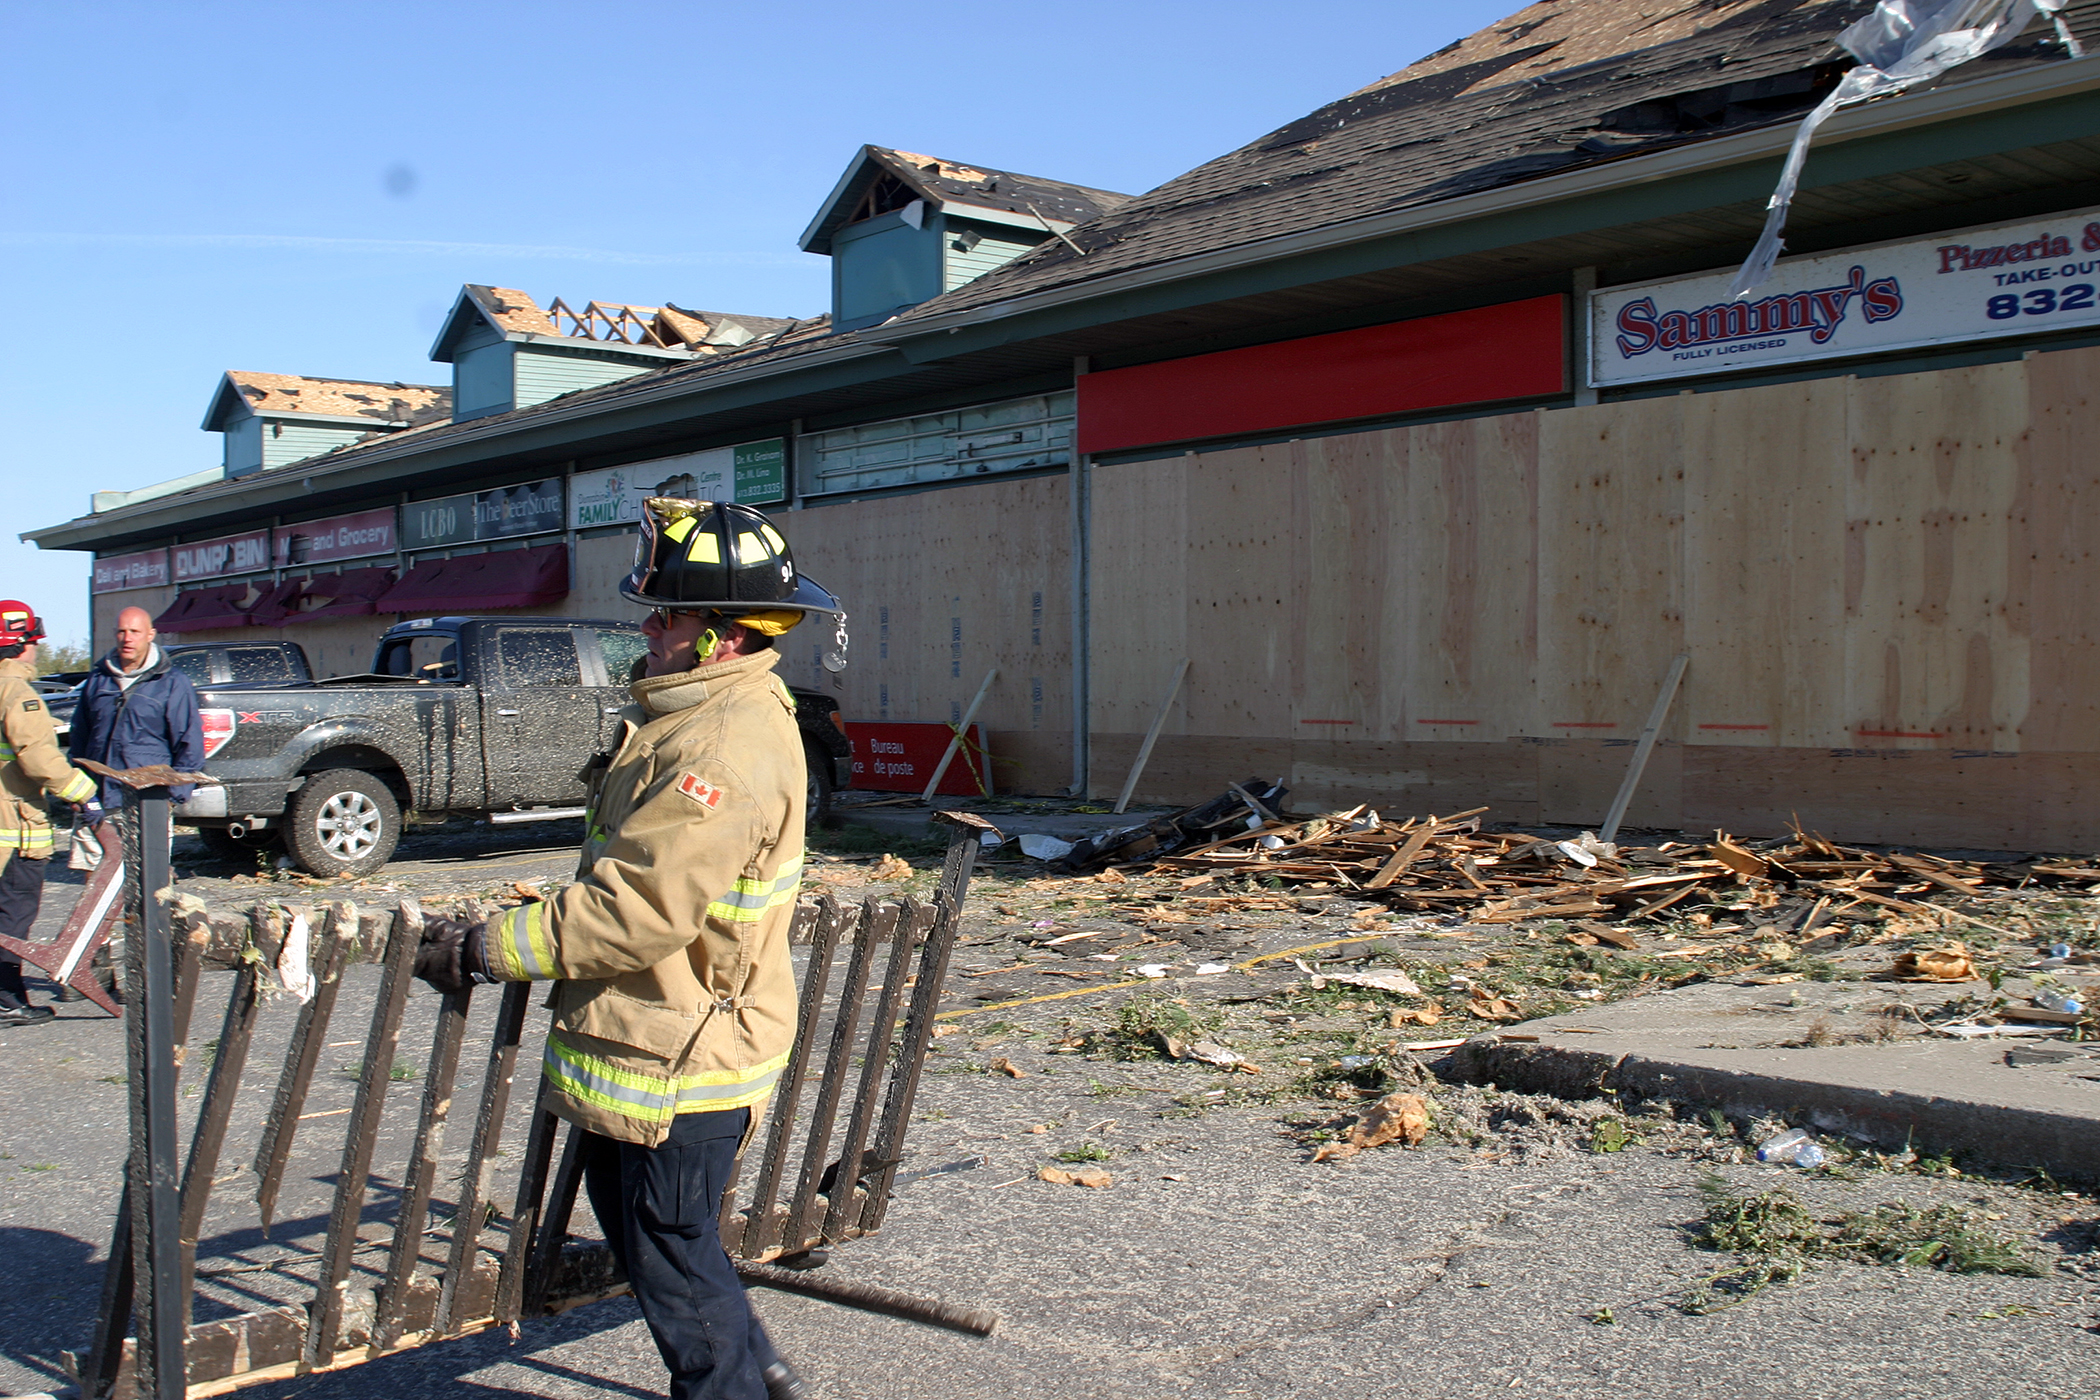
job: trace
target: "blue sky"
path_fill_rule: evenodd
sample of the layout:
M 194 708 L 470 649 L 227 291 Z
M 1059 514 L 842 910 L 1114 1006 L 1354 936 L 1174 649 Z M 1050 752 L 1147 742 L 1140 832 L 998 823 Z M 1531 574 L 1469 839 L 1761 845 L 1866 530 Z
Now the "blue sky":
M 1230 0 L 1063 0 L 1051 5 L 661 3 L 229 3 L 0 0 L 0 39 L 10 77 L 0 88 L 0 257 L 11 324 L 0 353 L 8 432 L 0 464 L 16 522 L 0 541 L 1 595 L 28 598 L 66 640 L 86 634 L 86 556 L 40 553 L 13 535 L 85 513 L 90 491 L 139 487 L 215 465 L 219 438 L 197 428 L 218 375 L 226 368 L 440 384 L 450 370 L 426 359 L 439 319 L 464 281 L 511 285 L 535 295 L 803 316 L 825 309 L 827 265 L 794 241 L 859 144 L 867 142 L 1137 193 L 1519 9 L 1518 0 L 1291 5 Z

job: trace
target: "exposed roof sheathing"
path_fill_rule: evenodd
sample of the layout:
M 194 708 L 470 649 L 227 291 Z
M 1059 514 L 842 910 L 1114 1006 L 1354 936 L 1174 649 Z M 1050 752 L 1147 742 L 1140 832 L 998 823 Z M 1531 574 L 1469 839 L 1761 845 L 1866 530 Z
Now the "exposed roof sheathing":
M 243 371 L 227 371 L 215 395 L 204 426 L 208 430 L 221 430 L 240 403 L 257 416 L 304 414 L 371 419 L 376 424 L 406 423 L 413 424 L 450 419 L 451 390 L 447 387 L 345 380 Z
M 1194 255 L 1457 197 L 1759 126 L 1796 121 L 1852 61 L 1835 43 L 1837 33 L 1871 7 L 1871 0 L 1701 0 L 1674 5 L 1640 0 L 1564 0 L 1538 4 L 1122 205 L 1070 234 L 1074 247 L 1054 240 L 955 290 L 900 314 L 899 325 Z M 1951 74 L 1949 84 L 2026 66 L 2067 61 L 2045 27 L 2036 24 L 2020 40 Z M 2082 0 L 2067 15 L 2089 47 L 2100 34 L 2100 1 Z

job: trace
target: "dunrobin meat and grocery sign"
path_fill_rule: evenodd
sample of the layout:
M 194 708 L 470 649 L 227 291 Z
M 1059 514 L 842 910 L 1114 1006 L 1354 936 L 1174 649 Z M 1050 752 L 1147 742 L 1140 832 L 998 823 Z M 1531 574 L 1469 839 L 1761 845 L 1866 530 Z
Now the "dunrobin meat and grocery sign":
M 1590 384 L 1602 387 L 2100 324 L 2100 210 L 1781 261 L 1768 281 L 1738 301 L 1726 294 L 1735 269 L 1659 282 L 1598 290 L 1591 298 Z

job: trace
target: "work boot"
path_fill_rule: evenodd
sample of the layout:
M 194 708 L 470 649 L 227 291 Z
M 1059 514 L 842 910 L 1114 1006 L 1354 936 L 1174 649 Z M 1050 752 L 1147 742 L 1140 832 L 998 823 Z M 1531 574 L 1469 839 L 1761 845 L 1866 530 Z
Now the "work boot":
M 811 1393 L 790 1365 L 784 1360 L 777 1360 L 774 1364 L 767 1367 L 761 1373 L 766 1389 L 768 1400 L 811 1400 Z
M 0 1007 L 0 1029 L 36 1025 L 53 1019 L 56 1013 L 50 1007 L 39 1007 L 25 1003 L 17 1006 Z M 800 1391 L 784 1391 L 780 1394 L 800 1395 Z

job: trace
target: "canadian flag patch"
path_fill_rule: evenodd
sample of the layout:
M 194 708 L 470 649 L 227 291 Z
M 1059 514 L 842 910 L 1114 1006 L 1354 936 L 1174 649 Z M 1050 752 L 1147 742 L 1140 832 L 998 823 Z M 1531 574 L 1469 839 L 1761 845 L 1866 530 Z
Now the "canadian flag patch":
M 696 774 L 687 773 L 681 776 L 677 785 L 679 791 L 708 809 L 715 809 L 720 802 L 722 794 L 719 788 L 698 778 Z

